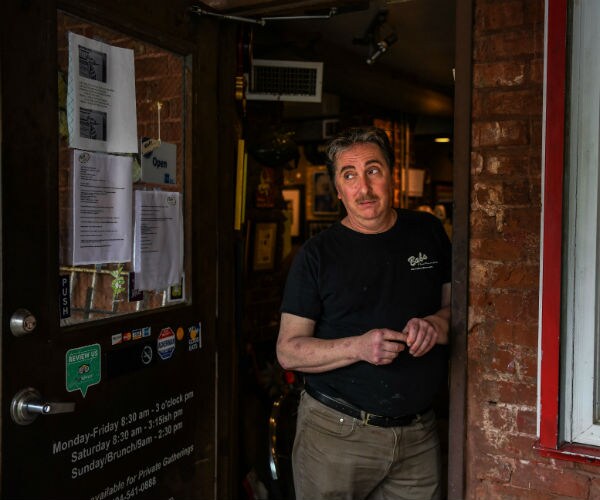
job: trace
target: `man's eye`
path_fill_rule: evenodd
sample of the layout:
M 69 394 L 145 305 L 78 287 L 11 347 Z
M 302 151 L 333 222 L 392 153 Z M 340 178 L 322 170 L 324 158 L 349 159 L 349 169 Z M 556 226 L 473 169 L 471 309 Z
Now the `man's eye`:
M 346 180 L 350 180 L 354 178 L 356 174 L 353 172 L 347 172 L 343 174 L 343 178 Z
M 369 175 L 370 174 L 376 174 L 380 172 L 380 171 L 379 167 L 373 167 L 368 170 Z

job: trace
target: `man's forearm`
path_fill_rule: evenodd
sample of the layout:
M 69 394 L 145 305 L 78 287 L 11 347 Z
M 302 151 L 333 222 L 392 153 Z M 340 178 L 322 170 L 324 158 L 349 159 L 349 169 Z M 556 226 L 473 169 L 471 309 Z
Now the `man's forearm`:
M 357 337 L 351 337 L 329 340 L 303 336 L 289 338 L 284 340 L 280 339 L 277 344 L 277 353 L 279 361 L 284 369 L 300 371 L 308 373 L 318 373 L 328 371 L 355 363 L 359 360 L 356 347 Z

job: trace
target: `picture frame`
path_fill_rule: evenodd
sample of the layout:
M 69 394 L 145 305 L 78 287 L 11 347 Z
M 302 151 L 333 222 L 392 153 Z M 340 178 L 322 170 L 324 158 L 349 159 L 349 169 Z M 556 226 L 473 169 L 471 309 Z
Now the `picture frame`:
M 273 270 L 275 267 L 277 241 L 277 222 L 256 222 L 253 227 L 253 244 L 252 271 L 262 271 Z
M 306 206 L 307 220 L 322 219 L 334 220 L 338 218 L 340 211 L 340 204 L 334 187 L 329 179 L 329 175 L 325 166 L 313 166 L 307 168 L 307 179 Z
M 299 238 L 302 236 L 303 202 L 304 195 L 302 186 L 282 187 L 282 196 L 286 204 L 286 209 L 291 212 L 291 238 Z

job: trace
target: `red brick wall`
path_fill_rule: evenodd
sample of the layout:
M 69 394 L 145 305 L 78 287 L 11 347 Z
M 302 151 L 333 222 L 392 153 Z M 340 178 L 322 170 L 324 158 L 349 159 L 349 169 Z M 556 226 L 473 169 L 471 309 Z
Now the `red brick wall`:
M 531 448 L 536 439 L 537 350 L 541 195 L 541 161 L 544 35 L 544 0 L 476 0 L 473 55 L 473 84 L 470 246 L 467 441 L 467 497 L 474 499 L 519 498 L 540 500 L 561 497 L 588 499 L 600 498 L 600 468 L 544 458 Z

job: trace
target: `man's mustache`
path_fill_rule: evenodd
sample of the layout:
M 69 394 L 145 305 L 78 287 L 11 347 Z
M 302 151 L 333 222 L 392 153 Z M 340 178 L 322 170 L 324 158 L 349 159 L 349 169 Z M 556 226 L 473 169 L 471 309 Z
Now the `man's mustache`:
M 379 201 L 379 197 L 373 196 L 369 196 L 365 197 L 361 197 L 356 199 L 355 201 L 358 203 L 368 202 L 375 201 Z

